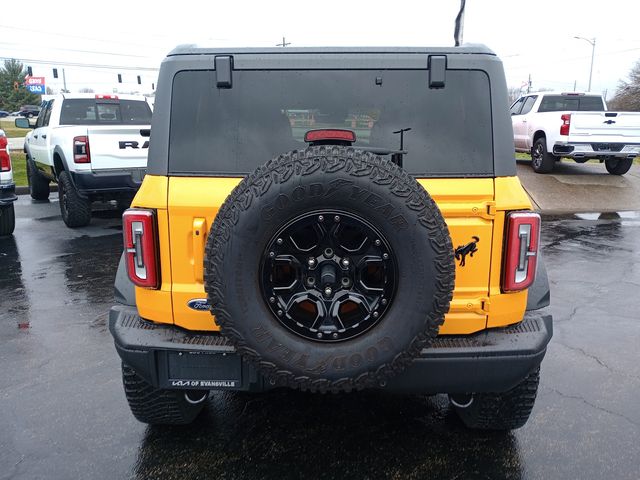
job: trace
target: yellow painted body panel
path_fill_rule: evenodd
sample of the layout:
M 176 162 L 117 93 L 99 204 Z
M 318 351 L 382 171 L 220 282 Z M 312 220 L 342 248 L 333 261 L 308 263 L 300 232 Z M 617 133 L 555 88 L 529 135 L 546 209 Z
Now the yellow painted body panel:
M 500 288 L 505 211 L 530 209 L 531 205 L 516 176 L 492 179 L 459 178 L 453 179 L 418 179 L 438 204 L 444 216 L 450 231 L 454 248 L 468 244 L 475 235 L 480 239 L 473 257 L 467 256 L 465 267 L 456 262 L 456 281 L 453 302 L 439 333 L 444 334 L 468 334 L 492 327 L 511 324 L 521 320 L 526 304 L 527 292 L 502 294 Z M 220 206 L 241 179 L 208 177 L 163 177 L 147 176 L 134 201 L 135 206 L 157 209 L 160 246 L 162 284 L 160 291 L 136 289 L 136 299 L 141 316 L 157 322 L 172 323 L 191 330 L 219 330 L 209 312 L 191 310 L 187 305 L 188 300 L 205 297 L 202 266 L 206 237 Z

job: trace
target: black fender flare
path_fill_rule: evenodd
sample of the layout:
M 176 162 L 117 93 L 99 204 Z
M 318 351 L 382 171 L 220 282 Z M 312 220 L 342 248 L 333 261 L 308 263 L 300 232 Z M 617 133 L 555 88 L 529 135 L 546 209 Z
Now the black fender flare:
M 126 268 L 124 251 L 121 255 L 115 279 L 114 288 L 114 296 L 117 303 L 135 307 L 136 305 L 135 286 L 129 277 Z
M 538 251 L 537 267 L 536 276 L 533 284 L 529 287 L 528 292 L 526 311 L 528 311 L 540 309 L 550 305 L 550 289 L 547 271 L 541 251 Z

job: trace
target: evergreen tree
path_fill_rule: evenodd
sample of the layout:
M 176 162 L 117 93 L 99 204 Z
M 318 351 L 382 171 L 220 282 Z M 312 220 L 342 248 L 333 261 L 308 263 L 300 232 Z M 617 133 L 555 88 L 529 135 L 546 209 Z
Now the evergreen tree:
M 27 73 L 22 63 L 14 59 L 5 60 L 4 65 L 0 69 L 0 109 L 5 110 L 10 112 L 19 110 L 22 105 L 39 105 L 41 102 L 41 97 L 28 91 L 24 85 L 25 79 Z

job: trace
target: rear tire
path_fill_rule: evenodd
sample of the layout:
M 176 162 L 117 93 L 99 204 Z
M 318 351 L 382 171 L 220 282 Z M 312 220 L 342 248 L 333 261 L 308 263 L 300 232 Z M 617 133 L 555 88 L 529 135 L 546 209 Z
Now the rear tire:
M 613 175 L 622 175 L 628 172 L 632 164 L 634 159 L 628 158 L 607 158 L 605 161 L 605 166 L 608 172 Z
M 59 199 L 61 214 L 64 222 L 68 227 L 73 228 L 85 226 L 89 224 L 91 219 L 91 201 L 87 199 L 80 197 L 71 180 L 69 173 L 63 170 L 58 177 L 59 193 Z
M 471 398 L 452 399 L 452 405 L 465 426 L 472 429 L 485 430 L 512 430 L 522 427 L 527 421 L 534 405 L 539 383 L 539 367 L 532 372 L 519 384 L 507 392 L 497 393 L 481 393 L 473 395 L 472 403 L 467 407 L 461 407 L 454 404 L 466 404 Z
M 147 382 L 126 364 L 122 364 L 123 386 L 128 403 L 132 413 L 140 422 L 155 425 L 185 425 L 191 423 L 204 408 L 206 401 L 195 404 L 188 402 L 185 398 L 185 390 L 175 390 L 157 389 Z M 198 399 L 205 395 L 209 395 L 207 391 L 190 392 L 191 398 Z
M 37 169 L 33 167 L 31 161 L 28 157 L 26 160 L 27 177 L 30 195 L 35 200 L 43 201 L 48 199 L 50 194 L 50 184 L 48 180 L 38 173 Z
M 15 215 L 14 206 L 12 202 L 11 204 L 6 206 L 0 207 L 0 236 L 6 236 L 10 235 L 14 232 L 15 226 Z
M 532 163 L 532 167 L 535 172 L 540 174 L 549 173 L 553 170 L 555 163 L 558 158 L 547 152 L 546 139 L 543 137 L 536 140 L 531 151 Z

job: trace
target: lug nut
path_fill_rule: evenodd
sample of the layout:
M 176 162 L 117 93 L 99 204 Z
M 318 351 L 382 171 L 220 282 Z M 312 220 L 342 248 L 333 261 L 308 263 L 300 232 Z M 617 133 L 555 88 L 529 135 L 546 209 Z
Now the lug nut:
M 278 310 L 277 313 L 278 316 L 282 316 L 283 315 L 283 311 L 282 310 Z
M 318 217 L 318 221 L 321 222 L 325 221 L 324 220 L 324 216 L 323 215 L 319 215 Z
M 376 318 L 380 317 L 379 316 L 379 313 L 376 311 L 373 312 L 373 317 Z
M 324 335 L 320 332 L 317 333 L 317 338 L 321 339 L 323 336 Z
M 330 296 L 332 293 L 332 289 L 330 287 L 326 287 L 324 290 L 324 292 L 326 296 Z
M 350 263 L 349 259 L 347 258 L 343 258 L 341 263 L 344 267 L 348 267 Z
M 308 277 L 307 279 L 307 283 L 309 286 L 313 286 L 315 283 L 315 278 L 313 277 Z
M 309 258 L 308 260 L 308 264 L 310 267 L 314 267 L 316 262 L 317 261 L 313 258 Z
M 381 241 L 378 239 L 376 239 L 374 243 L 376 245 L 374 246 L 379 246 L 381 245 Z
M 275 297 L 270 297 L 269 300 L 270 303 L 275 303 L 276 300 Z
M 278 238 L 276 241 L 276 242 L 278 245 L 282 245 L 283 244 L 283 240 L 282 238 Z
M 348 287 L 350 285 L 350 281 L 348 277 L 344 277 L 341 279 L 341 283 L 344 287 Z
M 269 256 L 272 258 L 276 257 L 275 256 L 275 251 L 274 253 L 273 251 L 269 253 Z
M 388 304 L 386 303 L 388 303 L 386 299 L 382 299 L 381 302 L 383 306 L 386 305 Z
M 339 338 L 338 337 L 338 333 L 336 332 L 335 332 L 332 334 L 332 338 L 335 339 Z
M 386 260 L 389 258 L 389 255 L 386 253 L 383 254 L 383 259 Z
M 340 220 L 340 216 L 336 215 L 334 218 L 334 220 L 335 222 L 339 222 Z

